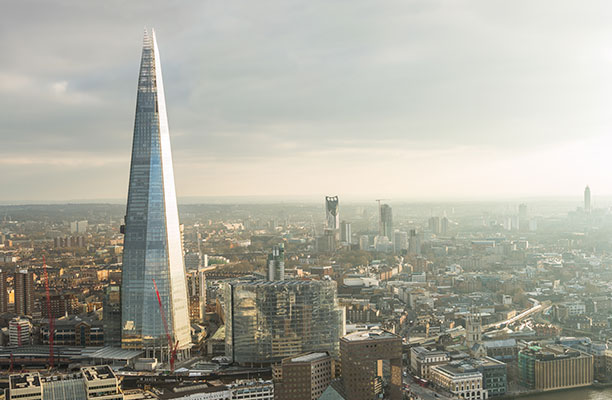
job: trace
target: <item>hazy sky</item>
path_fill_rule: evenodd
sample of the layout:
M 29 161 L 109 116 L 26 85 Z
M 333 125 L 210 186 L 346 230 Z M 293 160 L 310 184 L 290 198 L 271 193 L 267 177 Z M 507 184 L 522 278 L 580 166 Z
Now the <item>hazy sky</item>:
M 155 27 L 161 54 L 178 196 L 296 195 L 416 199 L 580 195 L 587 182 L 595 195 L 612 193 L 612 4 L 608 1 L 382 1 L 378 0 L 176 1 L 16 1 L 0 0 L 0 201 L 126 198 L 137 82 L 143 27 Z

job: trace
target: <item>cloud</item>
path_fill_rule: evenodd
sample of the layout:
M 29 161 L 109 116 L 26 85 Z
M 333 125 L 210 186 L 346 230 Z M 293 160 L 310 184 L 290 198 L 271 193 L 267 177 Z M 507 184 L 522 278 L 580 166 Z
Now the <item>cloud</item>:
M 18 175 L 0 177 L 0 185 L 13 188 L 0 199 L 31 198 L 41 192 L 31 190 L 49 177 L 50 171 L 72 177 L 49 186 L 42 195 L 54 199 L 98 196 L 125 198 L 142 31 L 143 26 L 155 26 L 160 47 L 178 185 L 189 195 L 272 194 L 276 189 L 266 183 L 280 179 L 286 192 L 390 193 L 409 197 L 419 193 L 430 197 L 513 192 L 503 185 L 488 187 L 496 178 L 491 167 L 503 168 L 503 179 L 513 184 L 513 190 L 534 195 L 571 193 L 579 182 L 601 182 L 601 192 L 612 193 L 605 181 L 604 161 L 591 163 L 592 146 L 577 146 L 581 141 L 597 143 L 610 132 L 612 110 L 609 39 L 612 5 L 603 1 L 590 2 L 588 7 L 567 0 L 554 3 L 479 1 L 464 3 L 435 0 L 349 1 L 262 1 L 237 3 L 214 1 L 111 1 L 88 3 L 72 0 L 38 1 L 26 0 L 6 5 L 0 18 L 0 108 L 0 133 L 2 165 Z M 558 154 L 568 155 L 571 147 L 581 149 L 573 154 L 573 163 L 559 163 Z M 543 173 L 572 176 L 571 184 Z M 86 168 L 91 176 L 79 174 Z

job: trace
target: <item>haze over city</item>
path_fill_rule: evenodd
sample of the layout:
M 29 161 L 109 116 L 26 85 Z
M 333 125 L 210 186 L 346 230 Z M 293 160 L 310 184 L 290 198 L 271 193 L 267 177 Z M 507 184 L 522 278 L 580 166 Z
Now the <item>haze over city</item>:
M 0 20 L 0 108 L 0 167 L 0 203 L 121 200 L 126 198 L 140 36 L 144 26 L 154 26 L 159 33 L 179 201 L 213 198 L 235 201 L 241 198 L 318 199 L 325 193 L 340 193 L 345 199 L 370 200 L 381 196 L 407 200 L 494 199 L 570 196 L 578 202 L 584 185 L 591 184 L 597 196 L 611 195 L 610 170 L 612 89 L 610 48 L 612 7 L 608 2 L 498 2 L 390 1 L 382 8 L 378 2 L 356 0 L 348 2 L 301 1 L 215 2 L 211 1 L 131 2 L 24 1 L 5 3 Z

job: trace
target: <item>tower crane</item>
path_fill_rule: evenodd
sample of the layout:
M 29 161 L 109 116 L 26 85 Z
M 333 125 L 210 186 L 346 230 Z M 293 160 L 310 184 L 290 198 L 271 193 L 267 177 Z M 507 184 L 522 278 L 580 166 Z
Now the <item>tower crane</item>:
M 45 256 L 43 256 L 43 267 L 45 284 L 46 298 L 47 315 L 49 320 L 49 367 L 52 368 L 54 367 L 54 350 L 53 346 L 54 342 L 54 319 L 52 313 L 51 307 L 50 296 L 49 282 L 46 261 Z
M 170 334 L 167 321 L 160 294 L 159 293 L 158 288 L 154 279 L 152 279 L 157 298 L 164 327 L 167 339 L 170 358 L 170 369 L 172 373 L 174 370 L 174 366 L 179 342 L 174 343 Z

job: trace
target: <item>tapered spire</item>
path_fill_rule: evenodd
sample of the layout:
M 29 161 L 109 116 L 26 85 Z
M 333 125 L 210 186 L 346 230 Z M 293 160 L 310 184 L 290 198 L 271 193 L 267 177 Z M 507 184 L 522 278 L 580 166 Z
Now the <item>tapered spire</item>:
M 179 343 L 179 348 L 184 349 L 190 345 L 190 330 L 184 265 L 173 171 L 171 149 L 159 52 L 154 30 L 149 33 L 145 28 L 138 86 L 124 243 L 122 290 L 122 348 L 152 348 L 167 345 L 166 328 L 174 341 Z M 154 287 L 154 280 L 162 298 L 163 314 L 160 309 Z M 165 323 L 162 314 L 168 317 Z

